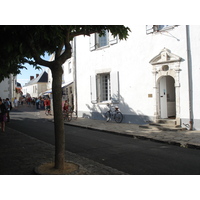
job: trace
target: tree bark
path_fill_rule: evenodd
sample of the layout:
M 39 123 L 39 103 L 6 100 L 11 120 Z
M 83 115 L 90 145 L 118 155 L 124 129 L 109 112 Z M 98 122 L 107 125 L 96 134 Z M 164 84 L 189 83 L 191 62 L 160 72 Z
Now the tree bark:
M 54 118 L 54 122 L 55 142 L 55 168 L 58 169 L 64 169 L 65 159 L 65 142 L 64 123 L 62 113 L 62 90 L 61 86 L 62 82 L 62 78 L 63 70 L 61 65 L 57 64 L 56 64 L 51 68 L 53 80 L 52 84 L 53 102 Z

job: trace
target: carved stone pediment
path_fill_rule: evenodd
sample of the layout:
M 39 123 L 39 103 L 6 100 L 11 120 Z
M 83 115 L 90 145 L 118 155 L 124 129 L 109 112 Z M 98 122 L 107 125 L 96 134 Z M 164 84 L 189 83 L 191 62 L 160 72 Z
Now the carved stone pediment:
M 169 49 L 165 48 L 159 53 L 159 54 L 152 59 L 151 59 L 149 63 L 152 65 L 162 64 L 166 63 L 175 62 L 180 62 L 182 58 L 176 55 L 171 53 Z

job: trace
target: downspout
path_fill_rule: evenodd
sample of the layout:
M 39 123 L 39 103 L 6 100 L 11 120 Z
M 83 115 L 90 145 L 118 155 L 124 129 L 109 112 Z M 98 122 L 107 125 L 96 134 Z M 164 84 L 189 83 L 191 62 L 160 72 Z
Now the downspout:
M 190 34 L 189 25 L 186 25 L 186 33 L 187 49 L 187 59 L 188 75 L 188 82 L 189 98 L 189 119 L 190 129 L 188 130 L 193 130 L 193 105 L 192 88 L 192 62 L 191 57 L 190 40 Z
M 77 94 L 77 76 L 76 63 L 77 65 L 76 58 L 76 37 L 74 37 L 74 53 L 73 51 L 74 55 L 74 88 L 75 92 L 74 90 L 75 98 L 74 97 L 75 102 L 76 115 L 78 118 L 78 109 Z

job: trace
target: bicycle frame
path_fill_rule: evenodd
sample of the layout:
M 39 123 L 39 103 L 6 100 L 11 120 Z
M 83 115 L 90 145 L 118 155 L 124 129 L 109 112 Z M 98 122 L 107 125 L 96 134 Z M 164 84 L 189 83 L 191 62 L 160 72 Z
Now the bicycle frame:
M 77 114 L 75 110 L 74 112 L 71 106 L 70 107 L 69 105 L 68 110 L 63 111 L 63 115 L 64 121 L 67 120 L 68 122 L 72 120 L 73 119 L 77 119 Z
M 110 106 L 112 105 L 108 103 L 107 105 L 109 108 L 109 109 L 105 114 L 106 120 L 107 122 L 111 120 L 112 117 L 117 123 L 118 123 L 122 122 L 123 118 L 123 116 L 121 112 L 120 112 L 118 107 L 116 106 Z M 112 109 L 113 108 L 115 109 Z

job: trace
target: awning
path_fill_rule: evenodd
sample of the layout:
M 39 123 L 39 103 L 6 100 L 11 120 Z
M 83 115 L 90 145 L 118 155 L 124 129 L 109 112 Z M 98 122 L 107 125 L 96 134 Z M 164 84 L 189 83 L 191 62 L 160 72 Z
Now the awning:
M 39 96 L 43 95 L 47 95 L 51 93 L 52 93 L 52 89 L 51 89 L 49 90 L 48 90 L 39 94 Z M 63 84 L 62 85 L 61 87 L 63 88 L 68 86 L 74 82 L 72 81 L 68 81 L 70 82 L 67 82 Z
M 62 85 L 61 87 L 63 88 L 68 86 L 73 83 L 73 81 L 69 81 L 63 84 Z
M 42 93 L 42 95 L 49 95 L 47 94 L 52 93 L 52 92 L 51 88 L 50 90 L 48 90 Z

